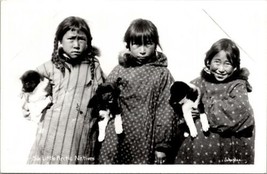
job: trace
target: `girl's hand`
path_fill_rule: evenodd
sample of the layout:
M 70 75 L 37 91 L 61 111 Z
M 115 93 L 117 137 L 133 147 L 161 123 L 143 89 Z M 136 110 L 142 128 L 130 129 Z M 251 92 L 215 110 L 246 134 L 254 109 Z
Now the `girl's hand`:
M 153 163 L 158 164 L 165 164 L 166 160 L 166 154 L 164 153 L 165 152 L 155 151 L 155 162 Z

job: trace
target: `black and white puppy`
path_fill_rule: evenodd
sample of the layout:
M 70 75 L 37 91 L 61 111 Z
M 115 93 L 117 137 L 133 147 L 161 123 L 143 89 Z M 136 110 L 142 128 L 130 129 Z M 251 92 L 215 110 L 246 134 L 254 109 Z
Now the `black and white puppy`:
M 52 103 L 52 99 L 51 95 L 52 91 L 52 87 L 50 81 L 46 78 L 44 77 L 36 71 L 32 70 L 27 70 L 29 71 L 24 72 L 20 79 L 22 83 L 22 97 L 23 107 L 22 105 L 24 117 L 28 117 L 31 121 L 39 122 L 41 118 L 43 112 L 46 108 L 50 107 Z
M 188 84 L 184 82 L 179 81 L 175 81 L 172 85 L 170 89 L 171 95 L 170 101 L 169 101 L 171 106 L 173 107 L 175 111 L 177 111 L 181 110 L 184 118 L 186 124 L 189 130 L 191 137 L 196 137 L 198 133 L 196 128 L 192 114 L 192 110 L 198 108 L 199 103 L 201 95 L 199 88 L 195 86 L 192 84 Z M 209 126 L 206 114 L 200 114 L 200 119 L 202 126 L 202 128 L 204 132 L 208 131 L 209 127 Z
M 121 134 L 123 131 L 121 113 L 121 108 L 119 100 L 120 90 L 118 87 L 118 83 L 120 79 L 118 79 L 117 82 L 113 83 L 106 82 L 99 85 L 94 96 L 93 96 L 89 102 L 88 108 L 92 108 L 91 114 L 92 112 L 92 117 L 97 117 L 98 119 L 98 126 L 99 130 L 98 141 L 101 142 L 105 139 L 105 130 L 109 120 L 114 118 L 114 122 L 115 130 L 116 134 Z

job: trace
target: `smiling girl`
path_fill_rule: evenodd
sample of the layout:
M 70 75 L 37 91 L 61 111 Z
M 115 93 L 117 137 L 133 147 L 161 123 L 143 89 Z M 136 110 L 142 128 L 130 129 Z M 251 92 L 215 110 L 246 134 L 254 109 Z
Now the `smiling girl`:
M 229 164 L 254 164 L 254 119 L 253 112 L 248 99 L 248 94 L 252 89 L 247 80 L 248 80 L 249 71 L 245 68 L 240 68 L 240 54 L 237 45 L 229 39 L 221 39 L 212 45 L 210 49 L 206 54 L 205 63 L 205 67 L 201 73 L 201 76 L 191 82 L 201 89 L 202 97 L 202 101 L 203 109 L 199 112 L 206 112 L 210 126 L 209 132 L 205 133 L 201 130 L 201 124 L 198 118 L 196 119 L 196 123 L 198 131 L 198 135 L 194 140 L 189 137 L 185 138 L 178 152 L 176 159 L 176 163 L 189 164 Z

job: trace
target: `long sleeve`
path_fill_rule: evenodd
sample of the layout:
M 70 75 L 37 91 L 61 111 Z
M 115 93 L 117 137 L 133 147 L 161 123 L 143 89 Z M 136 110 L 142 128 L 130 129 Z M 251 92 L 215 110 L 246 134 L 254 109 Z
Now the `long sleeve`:
M 248 98 L 246 87 L 244 83 L 235 83 L 229 88 L 228 93 L 222 97 L 220 97 L 221 95 L 204 96 L 204 98 L 207 102 L 206 109 L 211 127 L 216 129 L 220 132 L 230 131 L 237 133 L 242 131 L 254 125 L 253 111 L 249 103 Z
M 97 62 L 95 65 L 95 78 L 97 82 L 98 85 L 104 82 L 106 78 L 106 77 L 102 69 L 101 68 L 100 64 Z
M 170 105 L 169 106 L 170 91 L 170 87 L 174 80 L 169 71 L 166 71 L 164 75 L 163 76 L 159 90 L 159 96 L 156 110 L 155 127 L 155 149 L 159 151 L 165 151 L 169 149 L 170 148 L 173 136 L 174 128 L 174 112 Z
M 53 79 L 50 79 L 52 75 L 53 74 L 55 74 L 55 66 L 51 63 L 53 62 L 49 61 L 37 67 L 36 70 L 37 71 L 42 75 L 48 78 L 51 80 Z

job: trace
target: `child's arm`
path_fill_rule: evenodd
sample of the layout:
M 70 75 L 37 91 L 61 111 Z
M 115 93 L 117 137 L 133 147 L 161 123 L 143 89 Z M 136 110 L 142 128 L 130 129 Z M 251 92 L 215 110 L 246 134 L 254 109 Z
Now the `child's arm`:
M 229 95 L 224 97 L 223 99 L 217 99 L 213 97 L 209 99 L 207 99 L 209 102 L 208 106 L 206 106 L 208 116 L 211 127 L 216 129 L 220 132 L 222 132 L 229 131 L 237 133 L 242 131 L 254 125 L 254 123 L 253 112 L 248 100 L 247 92 L 245 84 L 241 83 L 237 83 L 230 91 Z
M 162 152 L 166 154 L 170 151 L 172 142 L 174 137 L 173 133 L 176 131 L 174 131 L 175 121 L 174 123 L 175 118 L 175 114 L 169 103 L 170 93 L 170 87 L 174 80 L 169 71 L 166 71 L 161 80 L 160 90 L 159 92 L 160 94 L 158 100 L 156 111 L 154 127 L 155 145 L 155 147 L 156 155 L 160 153 L 157 152 Z M 164 156 L 165 155 L 161 155 L 159 156 L 155 156 L 156 160 L 161 161 Z

